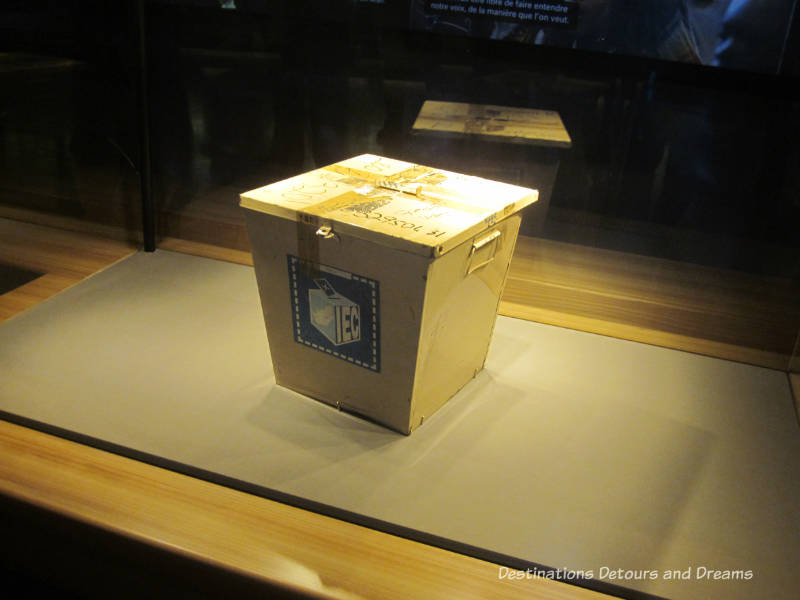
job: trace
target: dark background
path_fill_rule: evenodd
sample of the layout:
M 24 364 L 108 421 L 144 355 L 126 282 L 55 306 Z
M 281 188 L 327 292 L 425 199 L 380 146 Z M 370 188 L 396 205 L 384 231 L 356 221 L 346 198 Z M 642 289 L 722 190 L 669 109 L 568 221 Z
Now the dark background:
M 546 220 L 538 235 L 560 240 L 792 278 L 798 277 L 797 245 L 800 216 L 797 73 L 797 27 L 791 33 L 779 76 L 600 52 L 549 47 L 409 28 L 407 7 L 357 2 L 237 2 L 235 10 L 220 8 L 220 2 L 66 2 L 8 1 L 0 14 L 0 76 L 4 78 L 0 110 L 0 202 L 4 207 L 141 230 L 142 195 L 154 204 L 158 234 L 202 239 L 202 222 L 215 224 L 218 234 L 207 241 L 233 247 L 246 245 L 239 233 L 225 234 L 241 220 L 235 207 L 239 192 L 367 151 L 407 160 L 420 156 L 420 141 L 409 131 L 423 100 L 434 99 L 558 110 L 574 142 L 571 150 L 560 152 L 560 166 Z M 481 155 L 481 174 L 519 183 L 507 153 L 493 152 L 491 145 Z

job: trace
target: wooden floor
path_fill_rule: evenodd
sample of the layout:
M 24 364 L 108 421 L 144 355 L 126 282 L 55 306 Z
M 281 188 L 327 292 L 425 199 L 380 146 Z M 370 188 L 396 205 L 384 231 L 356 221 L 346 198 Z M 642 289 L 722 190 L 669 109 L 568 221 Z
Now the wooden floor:
M 135 252 L 137 247 L 130 242 L 0 218 L 0 261 L 44 274 L 28 283 L 0 296 L 0 321 L 7 319 L 69 287 L 100 270 Z
M 496 565 L 277 503 L 0 421 L 0 493 L 18 500 L 191 559 L 205 565 L 218 565 L 263 584 L 266 590 L 285 591 L 322 598 L 515 598 L 584 599 L 609 597 L 594 592 L 544 579 L 515 580 L 499 579 Z
M 568 600 L 610 597 L 546 579 L 501 579 L 496 565 L 260 498 L 158 468 L 0 420 L 0 515 L 13 531 L 25 536 L 26 552 L 0 552 L 0 558 L 22 563 L 14 568 L 48 574 L 49 582 L 80 597 L 104 597 L 104 584 L 124 586 L 123 598 L 154 591 L 147 585 L 169 585 L 172 592 L 185 593 L 198 583 L 237 591 L 237 597 L 300 597 L 329 598 L 543 598 Z M 16 314 L 135 251 L 125 242 L 0 219 L 0 260 L 45 273 L 43 277 L 0 297 L 0 310 L 4 319 Z M 167 239 L 161 247 L 248 263 L 249 254 Z M 171 570 L 154 570 L 151 563 L 170 564 L 180 563 Z M 176 583 L 190 576 L 193 582 Z M 151 554 L 162 553 L 156 562 Z
M 798 283 L 698 265 L 535 238 L 519 237 L 499 313 L 509 316 L 787 371 L 800 329 L 800 287 Z

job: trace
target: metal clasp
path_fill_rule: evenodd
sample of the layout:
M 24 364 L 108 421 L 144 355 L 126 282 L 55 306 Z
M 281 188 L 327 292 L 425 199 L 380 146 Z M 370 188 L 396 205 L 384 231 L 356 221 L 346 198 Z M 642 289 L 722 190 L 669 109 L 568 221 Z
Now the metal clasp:
M 316 235 L 321 237 L 324 239 L 330 239 L 338 237 L 335 232 L 334 233 L 331 224 L 326 224 L 319 227 L 316 232 Z

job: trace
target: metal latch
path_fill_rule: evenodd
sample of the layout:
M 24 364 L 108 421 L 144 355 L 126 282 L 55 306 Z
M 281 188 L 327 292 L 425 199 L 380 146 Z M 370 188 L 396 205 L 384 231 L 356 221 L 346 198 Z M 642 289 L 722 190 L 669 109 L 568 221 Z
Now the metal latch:
M 321 226 L 320 226 L 316 232 L 316 235 L 321 237 L 324 239 L 330 239 L 335 238 L 338 236 L 333 232 L 331 224 L 326 224 Z
M 499 243 L 499 239 L 501 236 L 501 230 L 494 230 L 487 235 L 474 241 L 470 252 L 467 270 L 468 275 L 489 263 L 494 259 Z

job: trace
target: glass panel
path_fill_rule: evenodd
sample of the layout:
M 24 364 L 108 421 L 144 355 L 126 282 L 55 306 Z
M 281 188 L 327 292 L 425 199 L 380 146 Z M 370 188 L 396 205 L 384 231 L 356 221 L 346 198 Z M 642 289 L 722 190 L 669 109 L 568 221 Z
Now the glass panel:
M 800 210 L 797 137 L 800 118 L 783 79 L 680 65 L 687 57 L 663 54 L 665 45 L 642 53 L 678 60 L 664 63 L 536 46 L 519 33 L 527 30 L 517 23 L 514 36 L 483 31 L 474 23 L 462 32 L 453 14 L 431 17 L 419 4 L 410 12 L 375 3 L 329 3 L 310 6 L 230 2 L 227 9 L 153 4 L 148 15 L 154 175 L 161 235 L 243 250 L 249 247 L 238 205 L 238 193 L 361 153 L 375 153 L 536 188 L 541 192 L 538 204 L 525 212 L 522 233 L 501 312 L 537 320 L 786 370 L 800 326 L 797 237 Z M 502 139 L 510 107 L 558 112 L 572 145 L 538 139 Z M 691 24 L 699 41 L 697 61 L 723 64 L 719 52 L 730 17 L 725 10 L 695 7 L 678 25 Z M 414 126 L 425 100 L 470 104 L 470 120 L 462 133 L 423 131 Z M 759 65 L 729 64 L 751 70 L 776 71 L 782 51 L 777 45 Z M 574 35 L 590 48 L 588 16 Z M 624 46 L 620 39 L 598 50 L 617 52 Z
M 130 12 L 114 3 L 82 2 L 37 2 L 7 2 L 0 25 L 0 87 L 3 91 L 0 104 L 0 216 L 75 229 L 104 232 L 119 237 L 138 235 L 141 229 L 136 92 L 135 20 Z

